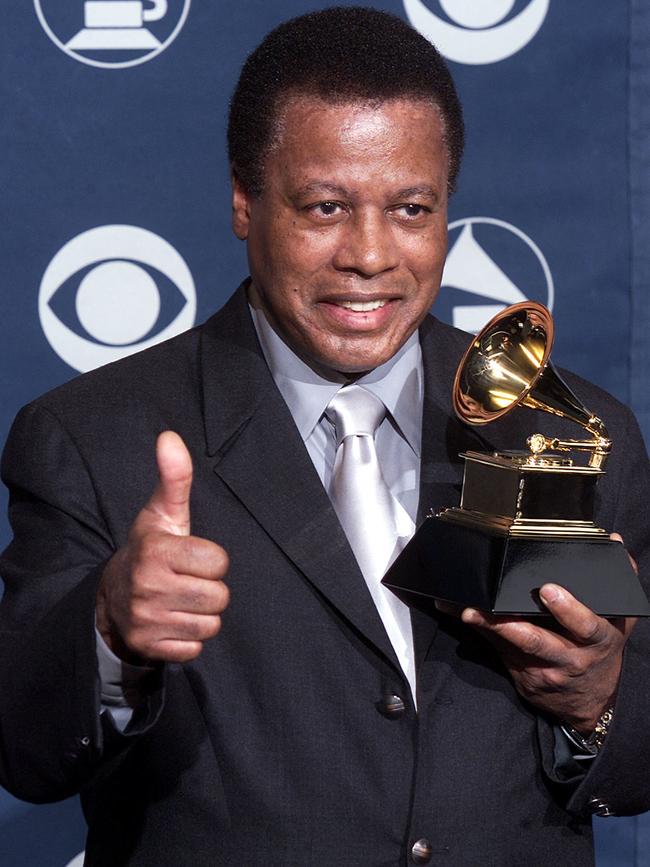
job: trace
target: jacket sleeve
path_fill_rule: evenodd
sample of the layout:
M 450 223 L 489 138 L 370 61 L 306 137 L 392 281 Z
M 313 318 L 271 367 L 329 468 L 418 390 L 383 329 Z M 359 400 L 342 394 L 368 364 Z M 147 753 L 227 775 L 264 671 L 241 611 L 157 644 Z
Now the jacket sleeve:
M 22 409 L 14 423 L 2 458 L 2 477 L 9 490 L 9 515 L 14 537 L 0 559 L 0 574 L 5 584 L 0 613 L 0 783 L 19 798 L 39 802 L 65 798 L 81 789 L 101 761 L 125 748 L 130 738 L 118 734 L 107 717 L 101 717 L 94 626 L 96 589 L 104 566 L 117 547 L 103 518 L 92 476 L 75 443 L 55 416 L 37 403 Z M 160 710 L 162 686 L 148 698 L 130 730 L 131 736 L 151 724 Z
M 614 718 L 601 751 L 567 805 L 571 811 L 581 814 L 591 813 L 599 815 L 633 815 L 650 809 L 650 692 L 650 618 L 639 618 L 625 648 L 623 667 L 615 703 Z M 628 414 L 625 435 L 614 443 L 617 465 L 617 475 L 612 506 L 605 509 L 612 522 L 606 529 L 619 532 L 623 536 L 626 548 L 637 562 L 641 581 L 648 594 L 650 574 L 650 520 L 648 516 L 648 498 L 650 494 L 650 466 L 639 428 L 634 418 Z

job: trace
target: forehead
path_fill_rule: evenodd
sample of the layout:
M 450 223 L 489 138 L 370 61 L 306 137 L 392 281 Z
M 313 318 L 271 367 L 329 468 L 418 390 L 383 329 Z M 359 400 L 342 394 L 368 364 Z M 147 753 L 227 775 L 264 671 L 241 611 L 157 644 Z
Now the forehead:
M 267 170 L 285 175 L 309 170 L 328 171 L 345 169 L 362 176 L 368 171 L 376 173 L 384 168 L 394 172 L 400 165 L 406 173 L 411 170 L 447 174 L 449 161 L 441 112 L 435 104 L 425 99 L 404 98 L 379 101 L 362 100 L 332 103 L 315 96 L 295 95 L 286 99 L 278 111 L 275 132 L 267 160 Z

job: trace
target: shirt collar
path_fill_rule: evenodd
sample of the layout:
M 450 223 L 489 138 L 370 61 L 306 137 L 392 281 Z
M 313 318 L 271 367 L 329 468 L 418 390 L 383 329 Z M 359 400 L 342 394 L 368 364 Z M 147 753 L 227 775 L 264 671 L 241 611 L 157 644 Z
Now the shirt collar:
M 254 308 L 248 305 L 265 359 L 275 382 L 289 408 L 303 440 L 308 439 L 321 419 L 328 404 L 343 385 L 339 382 L 333 382 L 322 377 L 297 356 L 271 326 L 262 308 Z M 382 400 L 405 439 L 418 458 L 420 454 L 423 394 L 423 373 L 421 349 L 416 331 L 390 360 L 356 380 L 356 384 L 364 387 Z

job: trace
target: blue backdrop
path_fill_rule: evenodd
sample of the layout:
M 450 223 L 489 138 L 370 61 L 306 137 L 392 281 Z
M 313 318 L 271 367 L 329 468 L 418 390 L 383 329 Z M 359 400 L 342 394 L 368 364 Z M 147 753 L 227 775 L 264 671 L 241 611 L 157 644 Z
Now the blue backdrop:
M 246 272 L 245 252 L 230 232 L 228 175 L 224 143 L 228 99 L 244 57 L 273 25 L 290 16 L 330 4 L 300 0 L 229 2 L 225 0 L 29 0 L 4 5 L 0 55 L 3 284 L 1 299 L 0 435 L 3 439 L 18 407 L 36 395 L 83 371 L 183 330 L 218 308 Z M 643 374 L 650 367 L 650 300 L 650 11 L 642 0 L 482 0 L 386 0 L 369 4 L 408 19 L 449 58 L 465 107 L 469 143 L 460 185 L 450 207 L 450 251 L 436 313 L 471 331 L 506 304 L 531 297 L 552 306 L 557 330 L 555 361 L 593 380 L 633 407 L 648 437 L 650 430 L 650 392 Z M 10 867 L 66 867 L 83 850 L 83 821 L 76 801 L 35 808 L 0 792 L 0 864 Z M 599 865 L 650 865 L 650 820 L 643 818 L 601 820 L 597 827 Z M 0 543 L 6 543 L 10 531 L 0 523 Z

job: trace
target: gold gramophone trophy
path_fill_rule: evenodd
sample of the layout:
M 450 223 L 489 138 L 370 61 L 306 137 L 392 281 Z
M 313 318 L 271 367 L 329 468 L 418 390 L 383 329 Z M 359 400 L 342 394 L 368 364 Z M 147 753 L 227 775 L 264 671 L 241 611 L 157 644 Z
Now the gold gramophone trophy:
M 385 584 L 411 605 L 416 597 L 431 597 L 500 614 L 540 615 L 547 612 L 538 599 L 537 589 L 548 580 L 560 584 L 601 616 L 650 615 L 650 605 L 622 545 L 609 539 L 608 532 L 594 525 L 595 489 L 613 445 L 602 421 L 586 409 L 549 363 L 554 331 L 552 317 L 545 307 L 532 301 L 510 306 L 492 319 L 470 345 L 459 366 L 453 388 L 453 406 L 460 419 L 472 425 L 486 425 L 519 406 L 532 407 L 577 423 L 590 435 L 582 439 L 557 439 L 536 433 L 527 438 L 528 451 L 486 453 L 470 451 L 463 454 L 465 465 L 461 505 L 428 517 L 383 579 Z M 587 462 L 577 462 L 570 452 L 588 453 Z

